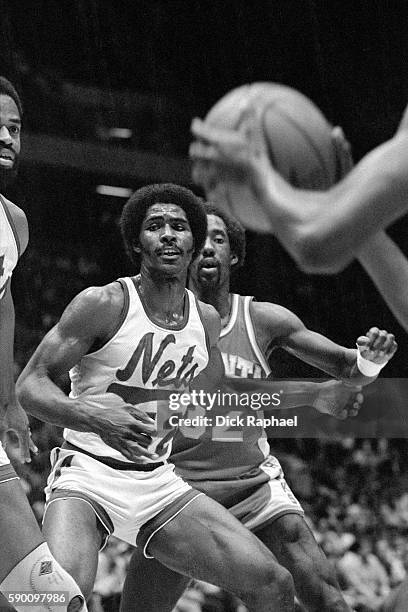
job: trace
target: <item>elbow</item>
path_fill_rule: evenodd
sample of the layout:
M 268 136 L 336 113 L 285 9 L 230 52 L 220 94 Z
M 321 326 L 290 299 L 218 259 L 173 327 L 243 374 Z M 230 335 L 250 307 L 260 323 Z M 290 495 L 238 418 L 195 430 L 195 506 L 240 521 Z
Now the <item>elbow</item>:
M 26 376 L 24 376 L 24 371 L 18 379 L 16 383 L 16 396 L 18 401 L 26 412 L 30 413 L 30 401 L 29 382 Z
M 19 403 L 24 407 L 25 399 L 25 385 L 23 380 L 21 380 L 21 375 L 20 378 L 17 380 L 15 389 L 16 391 L 16 396 Z
M 352 258 L 348 253 L 342 252 L 341 246 L 336 238 L 331 235 L 312 228 L 308 228 L 300 231 L 297 237 L 294 253 L 293 254 L 297 264 L 302 271 L 309 274 L 330 275 L 340 273 L 351 262 Z

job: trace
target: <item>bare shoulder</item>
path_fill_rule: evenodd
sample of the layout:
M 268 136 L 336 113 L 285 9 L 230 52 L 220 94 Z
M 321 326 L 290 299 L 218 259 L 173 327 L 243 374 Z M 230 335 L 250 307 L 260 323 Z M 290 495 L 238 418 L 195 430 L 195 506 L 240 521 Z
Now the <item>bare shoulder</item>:
M 19 239 L 20 245 L 20 249 L 21 255 L 25 250 L 28 243 L 29 232 L 27 219 L 24 211 L 12 202 L 3 196 L 3 201 L 9 212 L 14 224 Z
M 215 345 L 217 343 L 221 329 L 221 320 L 219 315 L 216 309 L 211 305 L 203 302 L 197 299 L 202 316 L 205 325 L 209 336 L 211 345 Z
M 297 315 L 288 309 L 280 305 L 268 302 L 259 302 L 253 301 L 250 305 L 250 311 L 252 319 L 258 334 L 267 335 L 268 339 L 279 338 L 285 337 L 297 329 L 303 327 L 303 324 Z
M 109 335 L 112 329 L 115 329 L 121 316 L 125 303 L 125 298 L 122 286 L 117 282 L 113 282 L 104 286 L 96 287 L 89 287 L 78 294 L 69 304 L 63 314 L 60 321 L 60 326 L 69 335 L 71 331 L 76 335 L 88 335 L 94 337 L 104 337 Z

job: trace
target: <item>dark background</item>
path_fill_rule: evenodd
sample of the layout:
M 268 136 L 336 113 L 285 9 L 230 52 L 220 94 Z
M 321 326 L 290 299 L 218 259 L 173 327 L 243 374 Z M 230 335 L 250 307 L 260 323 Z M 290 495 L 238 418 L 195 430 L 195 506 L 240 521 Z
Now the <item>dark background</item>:
M 131 188 L 156 180 L 173 180 L 189 184 L 187 153 L 191 117 L 202 116 L 227 91 L 246 82 L 275 81 L 297 88 L 316 102 L 332 123 L 342 125 L 353 146 L 355 160 L 394 133 L 407 101 L 408 3 L 404 1 L 220 0 L 141 0 L 1 1 L 0 72 L 11 79 L 21 90 L 25 106 L 25 138 L 19 181 L 8 195 L 26 210 L 31 230 L 31 244 L 13 283 L 18 306 L 17 357 L 22 363 L 45 331 L 52 325 L 69 299 L 86 284 L 106 282 L 130 271 L 120 243 L 116 220 L 126 199 L 97 195 L 94 188 L 100 183 Z M 299 271 L 274 238 L 248 234 L 248 258 L 235 289 L 264 299 L 278 302 L 295 311 L 309 326 L 350 347 L 358 336 L 374 324 L 395 332 L 401 349 L 386 371 L 388 376 L 407 377 L 408 340 L 357 263 L 335 277 L 306 276 Z M 275 362 L 276 375 L 308 375 L 310 369 L 279 354 Z M 400 220 L 389 232 L 406 249 L 407 219 Z M 118 138 L 110 131 L 113 126 L 132 130 L 131 138 Z

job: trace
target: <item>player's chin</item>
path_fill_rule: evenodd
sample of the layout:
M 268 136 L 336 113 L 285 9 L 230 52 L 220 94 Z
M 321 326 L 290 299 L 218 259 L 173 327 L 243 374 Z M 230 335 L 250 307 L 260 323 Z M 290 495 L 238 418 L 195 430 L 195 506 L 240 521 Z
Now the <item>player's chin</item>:
M 178 258 L 178 259 L 170 261 L 171 260 L 163 260 L 159 261 L 157 266 L 158 270 L 176 272 L 183 270 L 187 268 L 188 264 L 181 259 L 182 258 Z
M 215 286 L 218 284 L 220 276 L 218 268 L 212 268 L 210 269 L 202 268 L 198 274 L 198 278 L 201 285 L 210 286 Z

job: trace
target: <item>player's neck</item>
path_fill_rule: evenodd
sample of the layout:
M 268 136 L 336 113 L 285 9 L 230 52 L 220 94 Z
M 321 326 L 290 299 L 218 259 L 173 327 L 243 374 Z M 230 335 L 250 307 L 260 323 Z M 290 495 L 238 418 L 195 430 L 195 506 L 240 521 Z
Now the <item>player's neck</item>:
M 183 279 L 177 276 L 171 277 L 156 276 L 142 269 L 142 273 L 136 279 L 136 284 L 150 318 L 155 321 L 167 325 L 178 325 L 182 320 L 184 316 L 184 302 L 186 282 L 186 278 Z
M 229 323 L 231 313 L 232 303 L 232 295 L 229 291 L 229 286 L 228 289 L 228 293 L 218 296 L 218 305 L 214 306 L 217 310 L 221 318 L 221 324 L 223 328 Z
M 229 289 L 229 284 L 227 283 L 214 289 L 213 287 L 201 287 L 199 291 L 194 291 L 197 296 L 200 300 L 213 306 L 219 314 L 221 318 L 223 327 L 229 320 L 232 298 Z

